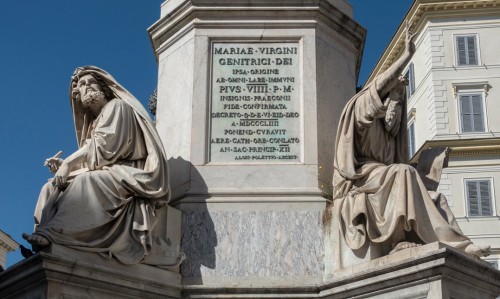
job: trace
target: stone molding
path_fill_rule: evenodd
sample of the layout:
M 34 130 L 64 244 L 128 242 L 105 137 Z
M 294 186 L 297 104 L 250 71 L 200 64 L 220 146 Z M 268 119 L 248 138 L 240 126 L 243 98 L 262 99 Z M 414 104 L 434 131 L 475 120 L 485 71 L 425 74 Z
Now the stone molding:
M 19 248 L 19 244 L 15 241 L 8 235 L 4 233 L 4 232 L 0 230 L 0 247 L 4 248 L 6 252 L 10 252 L 18 249 Z
M 417 161 L 421 152 L 426 149 L 434 147 L 450 147 L 452 150 L 449 157 L 474 157 L 495 156 L 500 155 L 500 138 L 486 138 L 478 139 L 474 138 L 466 139 L 455 139 L 441 140 L 428 140 L 421 146 L 417 152 L 413 157 L 410 162 L 413 163 Z
M 367 80 L 367 83 L 374 79 L 376 76 L 384 71 L 400 56 L 403 51 L 405 38 L 404 34 L 405 22 L 408 21 L 413 24 L 414 31 L 419 35 L 423 31 L 426 26 L 427 22 L 430 18 L 454 18 L 462 16 L 466 17 L 477 16 L 498 15 L 500 12 L 500 0 L 481 0 L 477 1 L 465 0 L 460 1 L 454 0 L 443 0 L 439 1 L 433 0 L 415 0 L 392 39 Z
M 286 280 L 276 286 L 242 287 L 237 285 L 226 287 L 195 285 L 181 285 L 179 274 L 174 272 L 144 265 L 124 266 L 112 261 L 105 263 L 89 263 L 96 257 L 80 259 L 64 257 L 42 252 L 17 264 L 0 274 L 0 298 L 22 298 L 60 296 L 79 296 L 85 298 L 257 298 L 407 298 L 418 295 L 422 298 L 450 298 L 461 294 L 478 298 L 495 298 L 500 292 L 500 271 L 492 268 L 487 262 L 474 259 L 466 254 L 437 242 L 402 251 L 364 263 L 349 267 L 323 278 L 323 282 L 311 284 L 306 282 L 285 286 Z
M 326 277 L 322 284 L 285 287 L 226 287 L 184 286 L 183 295 L 188 298 L 250 298 L 359 298 L 402 298 L 446 298 L 451 298 L 450 294 L 457 295 L 457 288 L 469 289 L 480 292 L 483 298 L 495 298 L 500 291 L 500 271 L 491 268 L 487 262 L 476 260 L 461 252 L 437 242 L 406 250 L 338 271 L 331 277 Z
M 135 265 L 124 265 L 114 260 L 107 260 L 103 262 L 91 262 L 95 259 L 101 258 L 95 254 L 80 253 L 72 258 L 65 257 L 43 252 L 41 252 L 29 258 L 17 263 L 0 274 L 0 298 L 126 298 L 179 298 L 181 293 L 180 274 L 167 270 L 141 264 Z
M 200 0 L 187 0 L 172 7 L 170 11 L 148 29 L 151 42 L 157 56 L 175 42 L 196 28 L 285 28 L 314 28 L 318 26 L 325 28 L 332 28 L 349 43 L 355 50 L 359 49 L 356 65 L 356 77 L 359 73 L 366 34 L 366 30 L 352 19 L 326 0 L 308 0 L 304 1 L 294 0 L 290 1 L 284 0 L 252 0 L 250 6 L 248 0 L 225 1 L 221 0 L 204 1 Z

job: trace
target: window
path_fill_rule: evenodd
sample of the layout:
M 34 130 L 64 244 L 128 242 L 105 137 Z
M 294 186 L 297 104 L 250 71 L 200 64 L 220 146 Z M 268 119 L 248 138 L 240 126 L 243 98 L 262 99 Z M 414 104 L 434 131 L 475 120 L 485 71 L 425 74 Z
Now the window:
M 482 94 L 460 94 L 459 97 L 460 112 L 461 132 L 485 132 L 485 127 L 483 101 Z
M 456 47 L 457 65 L 459 66 L 474 65 L 478 65 L 478 57 L 477 36 L 475 35 L 470 35 L 466 36 L 456 36 Z
M 408 141 L 408 157 L 411 159 L 415 153 L 416 151 L 415 132 L 415 123 L 413 119 L 409 122 L 407 131 Z
M 466 194 L 468 207 L 468 216 L 492 216 L 493 214 L 492 200 L 491 179 L 465 179 Z
M 406 100 L 407 100 L 412 96 L 415 91 L 415 87 L 414 68 L 414 64 L 412 63 L 411 62 L 404 76 L 408 79 L 408 84 L 406 87 Z

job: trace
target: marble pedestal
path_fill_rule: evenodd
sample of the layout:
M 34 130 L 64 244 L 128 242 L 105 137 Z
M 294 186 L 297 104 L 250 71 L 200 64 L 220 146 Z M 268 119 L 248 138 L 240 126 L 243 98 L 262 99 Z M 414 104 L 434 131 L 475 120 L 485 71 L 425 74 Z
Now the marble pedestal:
M 321 283 L 324 272 L 325 242 L 320 218 L 328 201 L 322 195 L 332 180 L 334 149 L 337 125 L 344 105 L 355 91 L 366 31 L 353 20 L 352 9 L 346 0 L 291 1 L 287 0 L 181 1 L 172 0 L 163 2 L 160 19 L 148 29 L 158 62 L 158 82 L 156 126 L 169 157 L 172 193 L 172 206 L 183 212 L 181 250 L 186 253 L 186 260 L 181 266 L 183 285 L 190 286 L 236 287 L 257 287 L 267 288 L 315 285 Z
M 69 251 L 64 254 L 60 254 L 41 252 L 14 265 L 0 274 L 0 298 L 112 298 L 179 298 L 181 293 L 181 275 L 177 272 L 141 264 L 135 265 L 124 265 L 114 260 L 105 260 L 94 254 L 84 253 L 79 253 L 72 258 L 68 255 Z
M 439 243 L 432 243 L 421 247 L 404 250 L 397 253 L 336 271 L 333 275 L 327 275 L 319 283 L 306 282 L 295 285 L 253 286 L 180 285 L 180 275 L 174 272 L 144 265 L 124 266 L 112 261 L 96 266 L 95 257 L 72 259 L 47 253 L 38 254 L 13 266 L 0 274 L 0 298 L 361 298 L 394 299 L 398 298 L 457 299 L 494 299 L 500 294 L 500 271 L 494 269 L 486 262 L 474 259 L 456 250 Z
M 80 251 L 56 244 L 52 244 L 33 256 L 12 266 L 0 274 L 0 298 L 167 298 L 179 298 L 181 294 L 181 276 L 179 272 L 179 266 L 185 256 L 180 250 L 181 232 L 181 211 L 168 206 L 156 210 L 157 216 L 166 219 L 167 225 L 163 227 L 156 227 L 151 237 L 162 246 L 154 246 L 142 264 L 130 265 L 125 265 L 114 259 L 105 258 L 97 253 Z M 149 265 L 163 265 L 159 268 Z
M 325 276 L 324 281 L 318 284 L 303 284 L 302 286 L 265 288 L 257 287 L 228 287 L 184 286 L 183 294 L 190 298 L 333 298 L 337 299 L 348 298 L 406 299 L 410 298 L 443 299 L 493 299 L 500 295 L 500 271 L 494 269 L 486 262 L 472 258 L 461 252 L 436 242 L 416 248 L 408 249 L 399 252 L 392 255 L 379 258 L 340 270 L 331 275 Z
M 476 259 L 458 250 L 449 247 L 438 242 L 408 249 L 389 255 L 342 269 L 326 277 L 323 289 L 320 293 L 321 297 L 326 298 L 426 298 L 430 299 L 473 298 L 497 298 L 500 294 L 500 271 L 492 268 L 490 264 L 484 261 Z

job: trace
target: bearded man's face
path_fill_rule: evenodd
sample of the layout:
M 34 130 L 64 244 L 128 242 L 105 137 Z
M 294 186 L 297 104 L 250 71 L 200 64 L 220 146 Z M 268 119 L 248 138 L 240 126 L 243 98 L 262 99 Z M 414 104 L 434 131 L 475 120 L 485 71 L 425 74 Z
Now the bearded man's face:
M 393 136 L 395 136 L 399 131 L 401 120 L 402 110 L 402 106 L 400 101 L 396 100 L 390 100 L 389 103 L 384 120 L 384 124 L 386 131 L 387 131 Z
M 85 75 L 78 79 L 76 88 L 83 106 L 86 108 L 88 108 L 94 105 L 103 101 L 106 101 L 104 92 L 94 76 L 90 75 Z
M 386 130 L 393 136 L 397 135 L 400 127 L 402 112 L 402 104 L 405 88 L 408 83 L 407 79 L 403 77 L 400 77 L 396 84 L 390 92 L 389 95 L 386 114 L 384 120 L 384 125 Z

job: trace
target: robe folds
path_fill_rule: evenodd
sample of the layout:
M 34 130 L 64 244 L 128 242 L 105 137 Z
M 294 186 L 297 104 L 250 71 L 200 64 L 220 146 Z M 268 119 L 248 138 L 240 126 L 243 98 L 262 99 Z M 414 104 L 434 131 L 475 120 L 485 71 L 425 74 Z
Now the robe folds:
M 159 137 L 142 105 L 107 73 L 95 67 L 88 67 L 87 73 L 101 75 L 111 86 L 115 97 L 106 104 L 97 117 L 90 118 L 88 114 L 76 101 L 72 103 L 79 146 L 88 148 L 86 159 L 77 175 L 70 179 L 67 188 L 61 191 L 49 181 L 42 189 L 35 212 L 36 233 L 44 236 L 54 243 L 83 251 L 98 253 L 105 257 L 113 257 L 125 264 L 136 264 L 144 261 L 157 241 L 152 239 L 152 232 L 157 224 L 166 226 L 165 219 L 157 219 L 155 210 L 169 201 L 168 169 L 166 157 Z
M 341 233 L 349 247 L 354 250 L 361 248 L 367 242 L 381 243 L 390 240 L 402 230 L 409 232 L 413 231 L 425 243 L 439 241 L 455 248 L 463 249 L 472 242 L 463 235 L 457 224 L 444 196 L 436 192 L 427 190 L 418 172 L 412 166 L 407 165 L 406 128 L 406 118 L 402 117 L 399 133 L 393 136 L 384 128 L 384 120 L 386 109 L 378 94 L 373 82 L 349 101 L 343 111 L 337 133 L 333 183 L 334 193 L 334 204 L 339 205 L 338 216 Z

